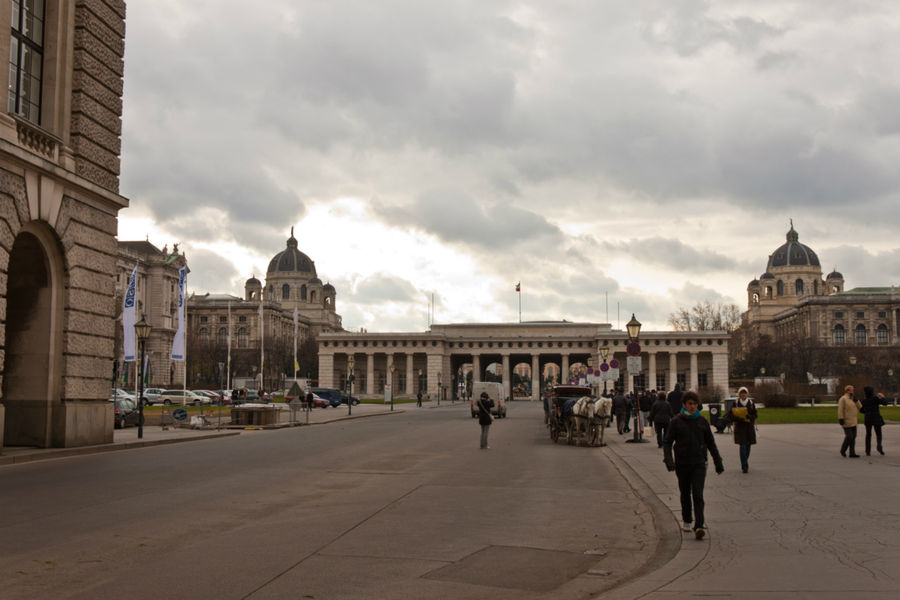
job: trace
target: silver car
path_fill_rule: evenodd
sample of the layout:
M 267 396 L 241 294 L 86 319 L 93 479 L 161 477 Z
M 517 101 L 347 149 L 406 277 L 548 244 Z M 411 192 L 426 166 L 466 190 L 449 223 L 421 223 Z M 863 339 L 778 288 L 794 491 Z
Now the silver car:
M 190 390 L 184 390 L 178 389 L 176 390 L 166 390 L 159 394 L 158 401 L 165 405 L 183 405 L 188 404 L 192 405 L 211 404 L 210 398 L 196 393 Z

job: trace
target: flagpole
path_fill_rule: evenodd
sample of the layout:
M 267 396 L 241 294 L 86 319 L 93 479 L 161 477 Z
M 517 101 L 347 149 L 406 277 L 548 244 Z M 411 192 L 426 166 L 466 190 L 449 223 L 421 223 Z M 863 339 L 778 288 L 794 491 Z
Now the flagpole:
M 227 361 L 226 388 L 223 392 L 231 389 L 231 382 L 230 378 L 231 350 L 232 324 L 231 309 L 231 301 L 228 304 L 228 327 L 227 350 Z
M 260 377 L 257 390 L 258 392 L 263 389 L 264 375 L 264 326 L 263 303 L 263 294 L 260 290 L 259 318 L 260 332 Z
M 296 380 L 297 376 L 298 365 L 297 358 L 297 344 L 298 322 L 298 312 L 296 304 L 294 307 L 293 319 L 294 323 L 293 348 L 293 379 Z

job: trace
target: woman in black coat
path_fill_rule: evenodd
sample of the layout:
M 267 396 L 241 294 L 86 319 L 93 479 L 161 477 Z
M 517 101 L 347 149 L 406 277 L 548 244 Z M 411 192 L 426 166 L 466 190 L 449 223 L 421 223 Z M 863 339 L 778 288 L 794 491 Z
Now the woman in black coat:
M 871 451 L 871 437 L 872 429 L 875 428 L 876 438 L 876 449 L 882 455 L 884 455 L 882 444 L 882 428 L 884 421 L 879 408 L 880 405 L 887 405 L 887 402 L 882 395 L 876 396 L 874 390 L 871 386 L 865 386 L 864 391 L 865 397 L 861 402 L 864 415 L 864 423 L 866 431 L 865 444 L 866 455 L 869 456 Z
M 727 415 L 732 424 L 734 441 L 740 448 L 740 459 L 743 474 L 749 471 L 749 458 L 751 447 L 756 441 L 755 422 L 757 418 L 757 410 L 746 387 L 740 387 L 738 397 Z

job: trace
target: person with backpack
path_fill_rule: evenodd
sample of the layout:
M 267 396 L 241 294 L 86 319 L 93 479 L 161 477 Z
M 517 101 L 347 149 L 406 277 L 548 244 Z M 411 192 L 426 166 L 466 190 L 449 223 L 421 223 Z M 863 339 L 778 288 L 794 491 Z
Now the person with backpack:
M 682 395 L 682 409 L 670 422 L 664 441 L 664 462 L 668 470 L 676 472 L 680 494 L 683 525 L 683 531 L 693 531 L 697 540 L 701 540 L 705 536 L 706 528 L 704 517 L 705 504 L 703 494 L 707 468 L 707 453 L 712 455 L 717 475 L 724 472 L 724 465 L 709 424 L 707 420 L 701 416 L 699 409 L 699 397 L 694 391 L 688 391 Z
M 488 442 L 488 437 L 489 429 L 493 419 L 491 415 L 491 409 L 493 402 L 490 398 L 487 392 L 482 392 L 477 402 L 479 423 L 481 427 L 481 434 L 480 449 L 489 449 Z

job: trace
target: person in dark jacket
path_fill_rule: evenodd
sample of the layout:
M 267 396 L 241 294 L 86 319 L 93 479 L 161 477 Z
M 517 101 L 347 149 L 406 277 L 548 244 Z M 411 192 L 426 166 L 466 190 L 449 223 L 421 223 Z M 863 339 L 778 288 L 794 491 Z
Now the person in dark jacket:
M 677 415 L 680 411 L 682 407 L 682 392 L 680 388 L 680 385 L 676 383 L 673 390 L 668 394 L 668 401 L 672 410 L 673 415 Z
M 653 423 L 659 448 L 663 448 L 663 443 L 668 425 L 673 415 L 671 408 L 667 401 L 665 391 L 660 391 L 657 396 L 656 400 L 651 407 L 649 413 L 649 422 Z
M 481 436 L 480 449 L 489 449 L 488 442 L 488 437 L 489 429 L 493 419 L 490 411 L 493 403 L 487 392 L 483 392 L 480 396 L 477 402 L 479 423 L 481 427 Z
M 613 399 L 613 404 L 612 408 L 616 418 L 617 431 L 620 435 L 623 434 L 626 429 L 627 409 L 627 400 L 625 396 L 621 391 L 617 391 Z
M 756 443 L 755 423 L 757 416 L 757 410 L 755 404 L 749 397 L 749 390 L 745 387 L 741 387 L 738 392 L 738 397 L 726 416 L 732 422 L 734 441 L 740 448 L 739 452 L 742 472 L 746 474 L 749 469 L 749 458 L 751 446 Z
M 639 408 L 642 421 L 641 422 L 643 428 L 649 427 L 649 412 L 656 397 L 655 392 L 649 392 L 644 389 L 639 398 Z
M 882 394 L 875 395 L 873 387 L 869 386 L 864 386 L 864 398 L 861 402 L 865 428 L 866 432 L 865 441 L 865 451 L 867 456 L 871 456 L 871 439 L 872 429 L 874 428 L 876 435 L 876 449 L 882 455 L 884 455 L 882 443 L 882 427 L 885 421 L 880 413 L 880 405 L 887 405 L 887 401 Z
M 695 392 L 689 391 L 682 396 L 682 407 L 678 414 L 670 421 L 664 442 L 664 461 L 668 470 L 676 472 L 679 486 L 684 531 L 691 531 L 693 500 L 693 529 L 696 539 L 701 540 L 705 535 L 704 506 L 703 492 L 707 468 L 707 453 L 712 455 L 717 475 L 724 472 L 724 465 L 709 424 L 699 413 L 699 398 Z

